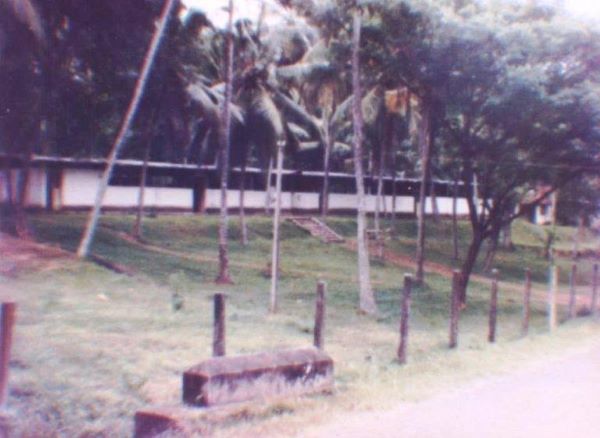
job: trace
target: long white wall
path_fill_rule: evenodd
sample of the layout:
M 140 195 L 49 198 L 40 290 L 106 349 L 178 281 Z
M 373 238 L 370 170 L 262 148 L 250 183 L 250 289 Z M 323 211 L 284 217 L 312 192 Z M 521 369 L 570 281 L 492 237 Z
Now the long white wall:
M 62 173 L 61 189 L 54 189 L 54 208 L 87 208 L 92 207 L 102 171 L 85 169 L 64 169 Z M 147 187 L 145 191 L 145 203 L 147 207 L 188 210 L 193 209 L 193 189 L 186 188 Z M 138 187 L 110 186 L 103 203 L 103 207 L 116 208 L 135 208 L 138 200 Z M 282 197 L 282 209 L 287 209 L 314 211 L 319 209 L 319 194 L 303 192 L 283 192 Z M 44 207 L 46 204 L 46 191 L 47 181 L 45 169 L 31 169 L 27 206 Z M 356 209 L 357 196 L 353 194 L 330 194 L 329 207 L 331 211 L 344 211 Z M 261 209 L 265 207 L 266 196 L 264 191 L 247 190 L 245 196 L 245 207 L 251 209 Z M 396 213 L 412 214 L 415 210 L 415 202 L 412 196 L 396 196 Z M 220 189 L 207 189 L 205 193 L 204 207 L 211 210 L 220 208 Z M 452 215 L 452 199 L 437 196 L 438 212 L 444 215 Z M 228 190 L 228 205 L 231 209 L 240 207 L 239 190 Z M 391 212 L 393 204 L 393 196 L 384 196 L 382 200 L 381 211 Z M 468 215 L 468 206 L 465 199 L 458 199 L 456 212 L 460 215 Z M 4 173 L 0 173 L 0 202 L 6 200 L 6 183 Z M 367 211 L 374 212 L 376 208 L 376 195 L 366 195 Z M 431 198 L 426 198 L 426 214 L 432 214 Z M 274 207 L 275 201 L 273 192 L 268 202 L 270 207 Z M 17 171 L 13 171 L 12 176 L 14 186 L 17 179 Z
M 444 215 L 452 215 L 452 209 L 453 199 L 450 197 L 441 197 L 436 197 L 437 202 L 437 206 L 439 214 Z M 466 200 L 459 198 L 457 201 L 457 215 L 468 215 L 468 205 Z M 425 210 L 426 214 L 432 214 L 433 208 L 432 199 L 429 197 L 426 198 Z
M 30 169 L 29 174 L 29 181 L 27 190 L 25 194 L 25 204 L 30 207 L 44 207 L 46 204 L 46 172 L 42 169 Z M 0 173 L 0 202 L 8 202 L 8 190 L 11 186 L 13 193 L 13 200 L 16 196 L 17 184 L 22 171 L 18 170 L 12 170 L 10 173 L 10 185 L 8 182 L 5 172 Z
M 319 194 L 314 193 L 296 192 L 283 192 L 281 198 L 281 205 L 283 209 L 294 209 L 315 210 L 319 208 Z M 251 209 L 259 209 L 265 207 L 267 198 L 264 191 L 258 191 L 248 190 L 245 193 L 244 206 Z M 221 202 L 221 197 L 220 190 L 216 189 L 207 189 L 206 194 L 205 207 L 209 209 L 216 209 L 220 208 Z M 240 195 L 238 190 L 228 190 L 227 195 L 227 203 L 230 208 L 239 208 L 240 204 Z M 269 207 L 275 207 L 275 197 L 274 191 L 269 198 Z
M 101 177 L 101 171 L 90 170 L 66 169 L 63 174 L 60 206 L 64 208 L 89 207 L 93 205 L 97 188 Z M 146 187 L 144 195 L 146 207 L 165 208 L 191 209 L 193 205 L 193 190 L 185 188 Z M 122 208 L 132 208 L 136 206 L 138 201 L 138 187 L 109 186 L 103 203 L 103 207 Z

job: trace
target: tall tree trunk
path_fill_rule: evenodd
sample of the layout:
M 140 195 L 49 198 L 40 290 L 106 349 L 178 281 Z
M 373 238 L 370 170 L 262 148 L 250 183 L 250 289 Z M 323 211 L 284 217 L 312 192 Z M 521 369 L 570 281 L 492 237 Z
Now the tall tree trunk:
M 439 222 L 439 215 L 440 217 L 437 195 L 435 189 L 435 184 L 432 176 L 430 176 L 430 196 L 432 211 L 432 215 L 435 222 Z
M 362 141 L 363 119 L 361 103 L 362 99 L 360 80 L 360 67 L 359 60 L 361 17 L 359 10 L 355 10 L 353 20 L 352 56 L 353 114 L 353 126 L 354 136 L 353 141 L 355 174 L 357 190 L 357 233 L 359 292 L 359 310 L 371 315 L 377 313 L 377 308 L 370 280 L 370 267 L 367 243 L 365 234 L 366 222 L 366 204 L 364 182 Z
M 246 162 L 246 158 L 244 157 L 242 162 L 240 176 L 239 206 L 239 214 L 241 233 L 241 242 L 243 246 L 248 246 L 248 230 L 246 218 L 245 213 L 245 196 Z
M 375 220 L 374 227 L 377 234 L 380 230 L 380 223 L 381 207 L 383 187 L 383 171 L 384 149 L 383 145 L 380 145 L 380 153 L 378 166 L 376 202 L 375 216 Z
M 136 217 L 132 231 L 132 236 L 137 239 L 140 240 L 143 234 L 142 225 L 144 210 L 146 183 L 147 184 L 148 163 L 150 158 L 151 149 L 151 145 L 154 135 L 157 118 L 159 110 L 159 106 L 154 106 L 152 109 L 145 128 L 144 141 L 146 144 L 140 178 L 140 183 L 138 193 L 138 197 Z M 164 86 L 161 92 L 161 96 L 164 96 L 165 87 Z
M 17 236 L 23 239 L 32 239 L 33 237 L 32 232 L 27 219 L 26 210 L 26 203 L 29 184 L 30 180 L 31 158 L 31 152 L 28 151 L 27 157 L 17 183 L 17 197 L 14 204 L 14 222 L 15 232 Z
M 219 126 L 220 160 L 221 182 L 221 201 L 219 225 L 219 272 L 215 281 L 219 284 L 232 284 L 229 268 L 228 235 L 228 214 L 227 195 L 229 171 L 230 134 L 231 122 L 232 79 L 233 77 L 233 41 L 232 37 L 233 27 L 233 10 L 234 4 L 233 0 L 229 0 L 228 7 L 228 21 L 225 52 L 225 93 Z
M 324 169 L 321 199 L 321 217 L 326 218 L 328 214 L 329 204 L 329 184 L 330 162 L 331 151 L 333 144 L 330 133 L 329 124 L 329 116 L 327 114 L 323 121 L 325 142 L 324 147 Z
M 453 188 L 452 211 L 452 228 L 453 250 L 453 260 L 456 261 L 459 259 L 458 240 L 457 208 L 458 184 L 456 180 L 453 183 Z
M 578 215 L 577 222 L 578 223 L 576 232 L 574 233 L 573 240 L 573 252 L 572 257 L 575 261 L 578 256 L 580 245 L 581 240 L 582 242 L 584 231 L 584 219 L 582 215 Z
M 394 159 L 394 163 L 392 177 L 392 200 L 391 215 L 392 225 L 395 229 L 396 222 L 395 224 L 396 219 L 397 199 L 396 179 L 395 162 L 395 157 Z
M 141 171 L 139 188 L 138 193 L 138 199 L 137 206 L 136 217 L 132 231 L 132 236 L 136 239 L 140 240 L 142 237 L 142 222 L 144 213 L 145 193 L 147 178 L 148 161 L 149 161 L 151 145 L 148 141 L 150 136 L 147 136 L 146 139 L 147 145 L 144 154 L 144 159 Z
M 423 99 L 422 113 L 418 131 L 418 137 L 419 147 L 421 154 L 421 165 L 422 169 L 420 189 L 420 200 L 417 212 L 418 229 L 417 234 L 416 263 L 416 269 L 415 282 L 420 285 L 424 280 L 424 266 L 425 254 L 424 250 L 425 242 L 425 213 L 427 189 L 427 185 L 429 177 L 430 169 L 430 119 L 429 104 L 427 100 Z
M 277 150 L 276 184 L 276 191 L 275 208 L 273 222 L 273 233 L 272 250 L 271 273 L 270 308 L 271 313 L 277 312 L 278 306 L 278 285 L 280 266 L 280 240 L 279 236 L 280 226 L 281 199 L 282 181 L 283 153 L 284 141 L 278 141 Z
M 271 197 L 272 189 L 271 184 L 273 168 L 273 159 L 269 157 L 269 160 L 266 178 L 265 193 L 265 214 L 270 216 L 270 207 L 271 201 L 272 195 Z
M 135 116 L 144 91 L 146 86 L 147 81 L 170 18 L 175 6 L 178 2 L 174 0 L 165 0 L 158 24 L 154 33 L 150 44 L 148 50 L 145 54 L 139 77 L 136 82 L 132 99 L 129 105 L 117 136 L 111 150 L 103 176 L 99 183 L 93 208 L 89 215 L 85 230 L 78 248 L 77 252 L 78 258 L 84 258 L 88 255 L 95 232 L 100 214 L 102 202 L 103 202 L 114 167 L 115 163 L 124 144 L 132 122 Z

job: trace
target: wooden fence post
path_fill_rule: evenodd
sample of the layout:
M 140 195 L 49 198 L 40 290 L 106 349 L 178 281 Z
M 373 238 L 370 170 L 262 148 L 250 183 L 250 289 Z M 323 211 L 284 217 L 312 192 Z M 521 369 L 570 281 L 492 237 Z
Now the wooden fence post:
M 571 269 L 569 285 L 570 285 L 569 294 L 568 318 L 571 319 L 576 317 L 576 282 L 577 266 L 574 262 Z
M 528 267 L 525 271 L 525 284 L 523 304 L 522 334 L 523 336 L 527 336 L 529 331 L 530 316 L 531 310 L 531 271 Z
M 493 344 L 496 340 L 497 313 L 498 295 L 498 278 L 499 274 L 497 269 L 493 269 L 492 274 L 491 295 L 489 313 L 489 320 L 488 341 Z
M 459 270 L 454 270 L 453 273 L 452 287 L 450 309 L 450 323 L 449 344 L 449 348 L 453 349 L 457 347 L 458 343 L 458 321 L 459 323 L 460 302 L 458 294 L 459 292 L 459 286 L 461 274 Z
M 0 326 L 0 396 L 0 408 L 4 408 L 6 405 L 8 393 L 9 366 L 11 351 L 16 310 L 16 303 L 12 302 L 6 302 L 1 305 Z
M 214 313 L 213 336 L 213 357 L 224 356 L 226 351 L 225 338 L 226 333 L 225 316 L 225 295 L 221 293 L 216 293 L 214 296 Z
M 591 310 L 591 316 L 593 317 L 598 315 L 598 289 L 597 291 L 598 283 L 598 264 L 594 264 L 593 268 L 592 287 Z
M 548 320 L 549 330 L 552 331 L 556 328 L 557 322 L 557 307 L 556 298 L 558 283 L 558 278 L 559 274 L 557 266 L 551 265 L 549 271 L 549 282 L 548 305 Z
M 413 278 L 411 274 L 404 274 L 404 285 L 401 302 L 400 321 L 400 342 L 397 353 L 398 362 L 401 364 L 405 364 L 407 360 L 407 352 L 409 329 L 409 324 Z
M 319 281 L 317 284 L 317 293 L 315 307 L 315 314 L 314 337 L 314 346 L 319 349 L 323 349 L 324 343 L 325 314 L 326 310 L 326 290 L 327 286 L 324 281 Z

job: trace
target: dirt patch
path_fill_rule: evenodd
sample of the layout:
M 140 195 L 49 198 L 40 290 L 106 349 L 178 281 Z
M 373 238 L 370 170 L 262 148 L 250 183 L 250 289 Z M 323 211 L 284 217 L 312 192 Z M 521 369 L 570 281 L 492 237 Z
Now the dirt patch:
M 11 277 L 16 277 L 22 272 L 26 270 L 42 271 L 58 269 L 64 266 L 65 261 L 74 259 L 73 255 L 57 247 L 42 244 L 32 241 L 20 239 L 4 234 L 0 233 L 0 253 L 3 257 L 0 261 L 0 276 Z
M 384 261 L 398 267 L 413 271 L 415 267 L 416 262 L 414 258 L 405 254 L 398 253 L 386 248 L 381 249 L 376 242 L 369 242 L 369 253 L 374 260 L 383 256 Z M 434 262 L 426 261 L 424 265 L 425 271 L 429 273 L 435 273 L 447 278 L 452 278 L 453 272 L 453 267 Z M 520 296 L 523 295 L 524 285 L 505 281 L 501 281 L 501 290 Z M 591 297 L 586 294 L 577 296 L 577 304 L 579 311 L 583 311 L 591 305 Z M 531 300 L 539 302 L 546 302 L 548 291 L 540 289 L 532 288 L 532 295 Z M 557 303 L 560 305 L 568 305 L 569 301 L 569 292 L 564 290 L 562 291 L 557 291 Z M 489 284 L 491 279 L 483 275 L 471 274 L 471 280 L 483 284 Z M 353 252 L 357 251 L 357 245 L 356 240 L 348 240 L 342 245 L 348 250 Z

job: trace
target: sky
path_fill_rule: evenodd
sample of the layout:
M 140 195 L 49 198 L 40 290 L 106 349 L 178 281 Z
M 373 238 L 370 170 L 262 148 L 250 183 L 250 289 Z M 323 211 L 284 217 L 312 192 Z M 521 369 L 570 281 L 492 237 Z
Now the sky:
M 224 27 L 227 20 L 227 14 L 224 9 L 228 5 L 228 0 L 182 0 L 185 5 L 189 8 L 197 8 L 205 12 L 211 21 L 217 26 Z M 234 8 L 234 20 L 238 18 L 248 18 L 256 22 L 260 14 L 261 8 L 262 0 L 236 0 Z M 277 13 L 283 11 L 282 7 L 278 5 L 276 1 L 272 0 L 264 0 L 270 14 L 281 15 Z
M 565 7 L 572 12 L 577 15 L 586 16 L 600 20 L 600 3 L 596 0 L 565 0 Z
M 585 19 L 591 19 L 600 23 L 600 0 L 548 0 L 549 3 L 559 2 L 564 4 L 565 8 L 572 14 Z M 218 26 L 223 26 L 226 21 L 226 13 L 222 10 L 227 4 L 227 0 L 182 0 L 185 5 L 191 8 L 195 7 L 205 11 L 213 23 Z M 235 0 L 235 15 L 239 18 L 244 17 L 256 21 L 260 12 L 261 0 Z M 282 7 L 278 5 L 275 0 L 264 0 L 271 14 L 278 15 L 278 11 L 282 11 Z

